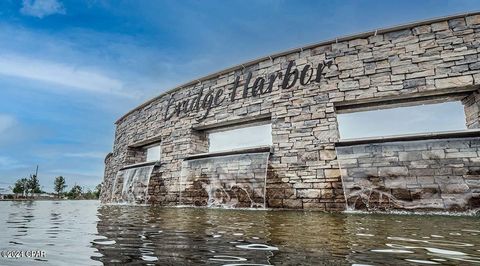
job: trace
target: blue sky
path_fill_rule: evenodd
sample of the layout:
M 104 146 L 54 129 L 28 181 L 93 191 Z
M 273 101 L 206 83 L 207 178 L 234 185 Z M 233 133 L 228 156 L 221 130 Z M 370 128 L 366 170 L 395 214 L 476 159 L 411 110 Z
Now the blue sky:
M 126 1 L 2 0 L 0 4 L 0 187 L 4 187 L 33 172 L 36 165 L 40 165 L 39 178 L 45 190 L 50 191 L 55 176 L 63 175 L 70 186 L 75 183 L 92 188 L 102 180 L 104 156 L 113 148 L 114 121 L 127 111 L 144 101 L 176 85 L 241 62 L 275 52 L 348 34 L 419 20 L 462 12 L 480 10 L 480 2 L 460 0 L 452 1 L 296 1 L 267 0 L 211 1 Z

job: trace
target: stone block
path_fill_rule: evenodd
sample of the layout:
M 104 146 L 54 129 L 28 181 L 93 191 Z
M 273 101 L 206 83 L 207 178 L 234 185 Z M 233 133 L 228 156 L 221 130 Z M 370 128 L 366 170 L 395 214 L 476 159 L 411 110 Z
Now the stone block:
M 470 151 L 466 151 L 464 152 L 447 152 L 445 157 L 448 158 L 473 158 L 478 157 L 478 154 L 476 152 Z
M 388 177 L 384 177 L 384 182 L 385 186 L 387 189 L 406 188 L 406 181 L 405 177 L 397 176 L 386 176 Z
M 422 159 L 422 153 L 419 151 L 410 151 L 408 152 L 399 152 L 398 154 L 400 162 L 401 161 L 416 161 Z
M 471 195 L 459 195 L 455 194 L 451 195 L 447 194 L 442 194 L 443 203 L 446 210 L 457 211 L 461 211 L 465 210 L 468 206 L 468 201 L 471 197 Z
M 412 33 L 410 29 L 403 29 L 405 30 L 401 30 L 390 32 L 385 33 L 384 36 L 385 40 L 389 40 L 396 39 L 404 37 L 410 36 Z
M 281 208 L 283 207 L 282 200 L 280 199 L 268 199 L 267 204 L 269 208 Z
M 337 155 L 335 150 L 321 150 L 320 153 L 320 160 L 332 160 L 336 159 Z
M 431 24 L 432 31 L 436 32 L 439 31 L 448 30 L 449 28 L 448 22 L 444 21 L 440 22 L 438 22 Z
M 464 18 L 458 18 L 450 20 L 448 22 L 449 27 L 455 31 L 460 30 L 461 30 L 465 29 L 466 23 Z
M 416 35 L 425 34 L 431 32 L 432 28 L 430 25 L 420 25 L 422 26 L 418 26 L 414 28 L 413 29 L 413 33 Z
M 345 91 L 359 89 L 359 82 L 357 81 L 341 81 L 338 85 L 338 89 L 341 91 Z
M 465 182 L 463 178 L 459 176 L 434 176 L 435 182 L 435 183 L 440 185 L 455 184 L 464 184 Z
M 391 167 L 379 167 L 378 172 L 379 176 L 383 177 L 390 176 L 404 176 L 408 174 L 408 170 L 407 167 L 401 166 L 393 166 Z
M 437 79 L 435 81 L 435 85 L 437 89 L 453 88 L 466 86 L 473 85 L 473 77 L 470 75 L 464 75 L 466 76 L 451 77 L 447 78 Z
M 283 163 L 287 164 L 292 163 L 297 163 L 298 161 L 298 160 L 297 156 L 285 156 L 281 158 L 281 162 L 283 165 Z
M 399 84 L 400 85 L 389 85 L 377 86 L 377 90 L 380 92 L 397 91 L 401 90 L 403 89 L 403 85 Z
M 326 178 L 336 178 L 340 177 L 340 170 L 338 169 L 325 169 L 324 172 Z
M 302 209 L 303 206 L 302 201 L 301 199 L 284 199 L 283 202 L 283 207 L 285 208 L 298 209 Z
M 402 188 L 395 188 L 397 189 L 392 189 L 392 196 L 394 196 L 396 200 L 411 201 L 412 199 L 412 197 L 410 193 L 410 190 Z
M 312 198 L 310 199 L 320 198 L 321 196 L 321 190 L 319 189 L 297 189 L 296 192 L 298 194 L 296 194 L 298 198 Z
M 403 74 L 410 73 L 414 72 L 416 68 L 418 68 L 417 66 L 413 65 L 399 65 L 401 66 L 396 66 L 392 67 L 392 74 L 396 75 L 399 74 Z
M 329 199 L 334 197 L 334 190 L 332 189 L 321 189 L 321 195 L 323 199 Z
M 267 192 L 266 198 L 267 196 L 267 199 L 281 199 L 285 198 L 284 189 L 274 188 L 269 188 L 265 191 Z
M 480 179 L 476 179 L 474 180 L 470 179 L 466 179 L 465 181 L 469 188 L 472 189 L 479 189 L 480 187 Z
M 474 16 L 470 16 L 466 17 L 466 24 L 470 26 L 471 25 L 475 25 L 480 24 L 480 15 L 472 15 Z
M 329 208 L 327 209 L 326 204 L 327 203 L 313 202 L 304 202 L 303 204 L 303 208 L 305 209 L 314 210 L 325 211 L 323 210 L 332 210 L 332 208 Z
M 432 160 L 441 159 L 445 158 L 445 154 L 444 150 L 432 150 L 428 151 L 422 151 L 422 159 Z
M 428 69 L 428 70 L 413 72 L 415 73 L 408 74 L 406 75 L 406 79 L 411 79 L 425 77 L 431 76 L 435 75 L 435 70 L 433 69 Z
M 344 202 L 333 202 L 335 203 L 327 202 L 329 203 L 325 203 L 327 209 L 330 210 L 341 211 L 345 210 L 346 205 L 345 204 Z
M 426 82 L 425 78 L 414 78 L 416 79 L 411 79 L 403 81 L 403 88 L 407 89 L 408 88 L 413 88 L 421 86 L 423 86 L 427 83 Z
M 323 189 L 328 188 L 332 188 L 332 183 L 329 183 L 325 182 L 326 183 L 313 183 L 313 188 Z M 342 184 L 340 183 L 333 183 L 334 184 Z
M 368 40 L 364 39 L 353 39 L 355 40 L 350 40 L 349 42 L 349 46 L 351 47 L 367 45 L 368 44 Z
M 466 183 L 459 183 L 457 184 L 445 184 L 440 186 L 440 187 L 442 194 L 463 194 L 469 191 L 470 190 Z
M 431 176 L 417 176 L 417 182 L 422 185 L 429 184 L 434 184 L 435 182 L 434 177 L 430 175 Z M 427 169 L 430 171 L 431 169 Z M 433 170 L 432 170 L 432 174 L 433 174 Z

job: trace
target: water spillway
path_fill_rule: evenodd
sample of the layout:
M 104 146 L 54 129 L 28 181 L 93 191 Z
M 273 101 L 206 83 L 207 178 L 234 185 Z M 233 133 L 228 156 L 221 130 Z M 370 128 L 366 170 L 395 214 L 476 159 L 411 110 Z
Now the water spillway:
M 110 202 L 113 203 L 139 204 L 143 204 L 147 203 L 148 197 L 148 190 L 150 179 L 154 166 L 155 165 L 148 165 L 150 166 L 145 166 L 120 170 L 117 174 L 113 183 Z
M 225 208 L 265 208 L 266 204 L 265 197 L 267 169 L 268 164 L 269 152 L 262 152 L 260 153 L 255 153 L 228 155 L 185 160 L 182 165 L 182 169 L 180 181 L 180 204 L 190 206 L 224 207 Z
M 464 138 L 451 138 L 441 139 L 439 134 L 436 139 L 419 139 L 418 135 L 409 139 L 405 137 L 400 142 L 398 138 L 393 141 L 386 138 L 376 143 L 356 143 L 337 147 L 338 162 L 340 167 L 347 210 L 366 210 L 370 211 L 399 210 L 454 211 L 461 211 L 478 210 L 479 203 L 478 192 L 478 180 L 479 176 L 477 155 L 480 138 L 476 137 Z M 470 158 L 463 157 L 470 154 Z

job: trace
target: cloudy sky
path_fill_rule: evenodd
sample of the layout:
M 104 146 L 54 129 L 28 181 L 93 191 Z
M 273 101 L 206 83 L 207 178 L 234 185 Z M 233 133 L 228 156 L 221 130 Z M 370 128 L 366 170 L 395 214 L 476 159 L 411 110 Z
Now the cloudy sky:
M 278 51 L 353 33 L 439 16 L 480 9 L 480 2 L 463 0 L 447 1 L 284 1 L 280 0 L 236 1 L 123 1 L 1 0 L 0 5 L 0 187 L 6 187 L 17 179 L 32 173 L 38 163 L 40 180 L 45 190 L 51 190 L 54 176 L 63 175 L 70 186 L 75 183 L 92 188 L 102 180 L 103 158 L 112 148 L 115 120 L 131 108 L 173 86 L 241 62 Z

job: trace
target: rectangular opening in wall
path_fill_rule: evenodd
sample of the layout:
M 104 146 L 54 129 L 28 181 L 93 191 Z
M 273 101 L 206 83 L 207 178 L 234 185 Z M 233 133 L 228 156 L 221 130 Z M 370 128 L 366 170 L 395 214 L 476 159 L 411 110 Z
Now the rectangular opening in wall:
M 271 123 L 266 124 L 258 124 L 235 126 L 237 127 L 224 128 L 220 130 L 212 130 L 208 132 L 209 146 L 209 152 L 214 152 L 238 149 L 272 145 L 272 134 Z
M 161 151 L 160 144 L 154 144 L 156 145 L 149 146 L 145 148 L 146 150 L 146 162 L 151 162 L 160 161 L 161 155 Z
M 448 102 L 387 109 L 368 111 L 340 114 L 338 116 L 338 123 L 341 139 L 347 139 L 386 136 L 424 133 L 448 131 L 462 130 L 466 129 L 464 109 L 461 102 L 457 101 L 453 102 Z

